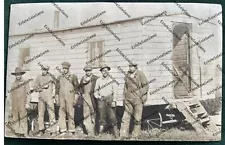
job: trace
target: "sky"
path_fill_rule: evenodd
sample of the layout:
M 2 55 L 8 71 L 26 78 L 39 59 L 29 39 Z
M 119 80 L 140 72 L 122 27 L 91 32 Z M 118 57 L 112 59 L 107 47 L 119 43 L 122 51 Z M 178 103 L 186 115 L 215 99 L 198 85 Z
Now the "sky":
M 33 4 L 15 4 L 11 5 L 10 20 L 9 34 L 11 35 L 29 33 L 40 30 L 44 30 L 44 24 L 48 25 L 50 29 L 54 27 L 54 11 L 58 9 L 51 3 L 37 3 Z M 55 3 L 68 15 L 67 19 L 61 12 L 59 18 L 59 28 L 61 29 L 75 27 L 81 27 L 80 23 L 93 16 L 104 11 L 106 11 L 105 15 L 100 16 L 103 22 L 110 22 L 114 21 L 119 20 L 129 19 L 127 15 L 126 15 L 113 3 Z M 130 18 L 155 15 L 164 11 L 167 11 L 167 13 L 180 13 L 183 11 L 174 3 L 117 3 L 131 16 Z M 189 14 L 202 19 L 206 19 L 211 16 L 215 15 L 215 14 L 220 12 L 222 9 L 221 5 L 213 4 L 209 4 L 179 3 Z M 42 11 L 43 9 L 44 13 L 25 23 L 23 25 L 19 25 L 18 23 Z M 210 21 L 215 23 L 219 18 L 222 23 L 222 14 Z M 86 25 L 91 25 L 99 21 L 99 19 L 95 19 Z

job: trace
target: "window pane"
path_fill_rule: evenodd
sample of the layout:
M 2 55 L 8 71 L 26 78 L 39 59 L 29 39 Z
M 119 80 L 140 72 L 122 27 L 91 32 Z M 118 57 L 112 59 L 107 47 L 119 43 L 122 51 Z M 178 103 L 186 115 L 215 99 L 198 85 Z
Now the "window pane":
M 103 41 L 98 41 L 97 44 L 99 51 L 99 52 L 98 56 L 102 54 L 103 52 Z M 103 57 L 105 56 L 101 57 L 97 60 L 98 64 L 99 67 L 102 63 L 103 61 Z
M 94 57 L 94 52 L 95 44 L 96 43 L 92 42 L 90 44 L 90 49 L 89 53 L 90 51 L 90 56 L 89 60 L 92 60 Z
M 89 46 L 90 48 L 90 53 L 89 51 L 90 55 L 89 53 L 90 58 L 89 56 L 89 61 L 91 61 L 91 65 L 94 67 L 100 67 L 100 63 L 101 64 L 103 60 L 102 56 L 101 58 L 95 58 L 98 57 L 103 53 L 103 43 L 102 41 L 98 41 L 96 42 L 91 42 Z M 97 60 L 94 60 L 95 59 Z
M 20 51 L 20 57 L 19 66 L 21 67 L 25 67 L 25 60 L 26 61 L 29 59 L 30 55 L 30 48 L 21 48 Z M 27 65 L 26 63 L 26 67 L 29 67 L 29 62 Z

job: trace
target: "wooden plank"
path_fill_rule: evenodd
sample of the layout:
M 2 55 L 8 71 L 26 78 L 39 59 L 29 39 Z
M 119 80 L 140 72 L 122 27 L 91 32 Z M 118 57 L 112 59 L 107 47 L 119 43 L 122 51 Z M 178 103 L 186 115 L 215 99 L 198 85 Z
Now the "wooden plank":
M 196 118 L 195 118 L 190 114 L 192 114 L 190 110 L 190 108 L 189 110 L 183 102 L 177 102 L 176 105 L 177 105 L 177 109 L 185 116 L 187 122 L 188 121 L 190 123 L 197 133 L 202 134 L 206 134 L 206 132 L 203 126 L 197 121 L 196 122 Z

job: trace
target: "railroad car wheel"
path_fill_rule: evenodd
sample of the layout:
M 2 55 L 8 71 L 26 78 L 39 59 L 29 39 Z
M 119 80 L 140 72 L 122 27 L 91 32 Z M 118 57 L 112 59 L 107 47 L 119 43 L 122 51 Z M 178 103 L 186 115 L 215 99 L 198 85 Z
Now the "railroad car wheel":
M 157 113 L 153 115 L 155 116 L 151 116 L 151 118 L 146 119 L 145 122 L 146 122 L 148 126 L 148 130 L 155 128 L 155 127 L 160 128 L 162 127 L 162 116 L 160 112 Z

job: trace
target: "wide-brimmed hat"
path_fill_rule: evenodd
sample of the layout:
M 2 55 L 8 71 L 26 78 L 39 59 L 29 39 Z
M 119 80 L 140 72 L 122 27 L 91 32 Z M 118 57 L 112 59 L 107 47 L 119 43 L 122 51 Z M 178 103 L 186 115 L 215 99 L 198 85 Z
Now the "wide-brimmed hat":
M 92 66 L 90 65 L 86 65 L 83 70 L 86 71 L 87 71 L 90 70 L 88 71 L 92 70 Z
M 25 71 L 18 67 L 16 67 L 15 70 L 15 72 L 10 73 L 13 75 L 22 75 L 26 73 Z
M 101 71 L 103 70 L 101 69 L 107 68 L 108 70 L 112 70 L 111 69 L 108 65 L 105 64 L 101 65 L 100 70 Z
M 71 65 L 69 62 L 63 62 L 62 64 L 62 68 L 64 68 L 69 69 Z

